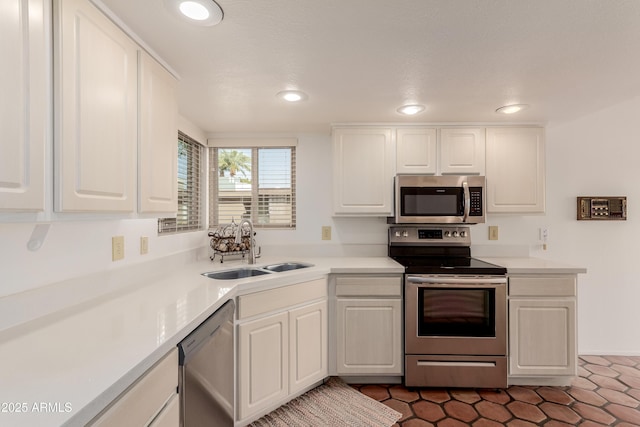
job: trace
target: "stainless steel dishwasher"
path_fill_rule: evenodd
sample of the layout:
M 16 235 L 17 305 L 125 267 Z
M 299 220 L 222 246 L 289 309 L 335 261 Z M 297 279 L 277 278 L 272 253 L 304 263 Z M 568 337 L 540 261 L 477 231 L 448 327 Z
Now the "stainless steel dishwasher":
M 235 303 L 230 299 L 179 344 L 179 384 L 178 388 L 180 399 L 180 423 L 181 427 L 218 426 L 234 426 L 234 347 L 233 320 L 235 308 Z

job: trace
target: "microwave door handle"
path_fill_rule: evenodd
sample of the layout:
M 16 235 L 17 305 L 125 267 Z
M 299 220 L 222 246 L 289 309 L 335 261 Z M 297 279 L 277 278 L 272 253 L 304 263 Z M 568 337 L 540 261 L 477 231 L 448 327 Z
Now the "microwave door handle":
M 469 189 L 468 184 L 465 180 L 462 184 L 464 196 L 464 215 L 462 221 L 464 223 L 466 223 L 468 219 L 470 211 L 470 193 Z

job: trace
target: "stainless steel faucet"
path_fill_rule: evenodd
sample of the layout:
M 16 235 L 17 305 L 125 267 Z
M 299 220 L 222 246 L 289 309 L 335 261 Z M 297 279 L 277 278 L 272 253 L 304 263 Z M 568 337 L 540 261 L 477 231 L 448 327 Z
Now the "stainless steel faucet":
M 249 255 L 248 264 L 256 264 L 256 255 L 254 247 L 254 241 L 253 237 L 254 235 L 253 226 L 252 222 L 248 219 L 242 219 L 239 224 L 237 230 L 235 239 L 235 243 L 238 244 L 242 243 L 242 229 L 245 224 L 248 224 L 250 229 L 249 248 Z

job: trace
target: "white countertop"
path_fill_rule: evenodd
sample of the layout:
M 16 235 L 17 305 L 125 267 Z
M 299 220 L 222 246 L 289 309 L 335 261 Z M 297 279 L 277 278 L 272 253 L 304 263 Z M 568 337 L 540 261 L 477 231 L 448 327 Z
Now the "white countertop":
M 507 274 L 581 274 L 587 272 L 586 268 L 574 266 L 538 258 L 522 257 L 484 257 L 480 256 L 475 258 L 507 268 Z
M 136 284 L 82 303 L 12 327 L 0 332 L 0 425 L 21 426 L 48 425 L 84 425 L 227 300 L 239 294 L 316 279 L 331 273 L 404 273 L 403 267 L 387 257 L 341 258 L 274 258 L 262 257 L 255 266 L 287 261 L 310 262 L 315 267 L 236 280 L 214 280 L 201 276 L 203 272 L 237 267 L 241 261 L 213 262 L 207 260 L 194 262 L 166 271 L 158 271 L 157 264 L 146 274 L 137 273 Z M 103 282 L 86 286 L 107 286 L 118 280 L 117 270 L 91 278 Z M 48 299 L 34 295 L 29 310 L 37 310 L 39 303 L 45 310 Z

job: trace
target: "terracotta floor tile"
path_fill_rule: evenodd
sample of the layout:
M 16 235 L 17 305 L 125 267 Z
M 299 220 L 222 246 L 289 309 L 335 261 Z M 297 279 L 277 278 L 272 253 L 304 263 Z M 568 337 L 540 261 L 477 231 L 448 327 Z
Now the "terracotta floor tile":
M 415 401 L 420 398 L 418 392 L 412 390 L 408 390 L 408 389 L 401 385 L 397 385 L 389 388 L 389 391 L 392 397 L 399 400 L 410 403 Z
M 444 411 L 441 406 L 435 403 L 427 401 L 422 400 L 414 403 L 411 406 L 415 415 L 420 418 L 426 420 L 430 422 L 434 422 L 446 417 Z
M 427 389 L 419 391 L 420 395 L 423 399 L 431 401 L 438 403 L 442 403 L 447 401 L 451 399 L 450 395 L 446 390 L 440 389 Z
M 360 392 L 376 400 L 381 401 L 391 398 L 387 388 L 382 386 L 374 385 L 364 385 L 359 388 Z
M 619 379 L 617 380 L 628 386 L 631 388 L 640 389 L 640 377 L 638 377 L 624 374 L 617 378 Z
M 640 401 L 640 389 L 631 389 L 626 392 L 626 393 L 632 397 L 636 398 L 635 399 Z
M 437 424 L 437 427 L 468 427 L 469 425 L 470 424 L 451 418 L 447 418 Z
M 605 389 L 601 389 L 596 392 L 599 394 L 610 402 L 633 408 L 637 408 L 640 404 L 640 402 L 634 398 L 628 395 L 615 390 Z M 640 416 L 640 410 L 639 413 Z
M 595 390 L 598 386 L 586 378 L 584 377 L 577 377 L 577 378 L 573 380 L 572 385 L 574 387 L 583 388 L 581 389 Z
M 575 427 L 575 424 L 570 424 L 566 423 L 556 420 L 550 420 L 542 424 L 542 426 L 547 427 Z
M 409 420 L 405 421 L 401 424 L 401 427 L 434 427 L 434 424 L 433 424 L 422 419 L 416 418 L 414 418 Z
M 606 359 L 612 363 L 612 364 L 616 364 L 628 366 L 634 366 L 638 364 L 638 361 L 633 359 L 632 357 L 622 356 L 606 356 Z
M 538 425 L 527 421 L 516 419 L 507 423 L 507 427 L 535 427 Z
M 481 400 L 481 398 L 476 390 L 461 389 L 459 390 L 451 390 L 450 395 L 455 399 L 467 403 L 472 404 Z
M 497 427 L 504 426 L 504 424 L 491 420 L 485 418 L 481 418 L 473 423 L 471 427 Z
M 554 402 L 560 404 L 564 405 L 568 405 L 575 400 L 561 388 L 546 387 L 542 387 L 536 390 L 536 391 L 539 396 L 546 401 Z
M 505 404 L 512 400 L 510 396 L 505 390 L 491 390 L 483 389 L 478 392 L 482 399 L 485 400 L 500 404 Z
M 481 401 L 474 406 L 475 408 L 481 416 L 494 421 L 505 422 L 512 418 L 512 414 L 502 405 L 492 402 L 485 401 Z
M 508 404 L 507 407 L 512 414 L 516 417 L 524 420 L 539 423 L 547 418 L 545 414 L 536 406 L 531 404 L 520 401 L 516 401 Z
M 582 418 L 596 422 L 606 425 L 612 425 L 616 419 L 613 416 L 604 410 L 596 407 L 579 402 L 572 406 L 572 408 L 575 412 L 579 414 Z
M 454 400 L 444 403 L 444 410 L 449 416 L 468 423 L 474 420 L 479 417 L 477 411 L 470 405 L 466 403 Z
M 577 388 L 572 388 L 567 391 L 572 397 L 581 402 L 594 406 L 602 406 L 608 403 L 606 399 L 594 391 Z
M 560 405 L 555 403 L 549 402 L 545 402 L 539 405 L 539 407 L 545 414 L 551 418 L 560 421 L 575 425 L 581 420 L 581 417 L 574 411 L 570 408 L 564 405 Z
M 607 366 L 611 365 L 611 362 L 604 356 L 580 356 L 580 359 L 584 360 L 586 363 L 591 364 L 595 364 L 603 366 Z
M 601 427 L 606 426 L 606 424 L 602 424 L 587 420 L 587 421 L 584 422 L 580 424 L 580 427 Z
M 588 364 L 583 367 L 590 372 L 599 375 L 613 378 L 617 377 L 620 373 L 610 367 L 593 364 Z
M 534 391 L 528 388 L 516 386 L 515 387 L 511 387 L 507 389 L 507 393 L 511 395 L 515 401 L 516 400 L 521 401 L 526 403 L 535 404 L 542 402 L 542 398 Z
M 630 423 L 636 426 L 640 426 L 640 410 L 637 408 L 632 408 L 625 406 L 619 405 L 614 403 L 607 406 L 606 409 L 609 412 L 614 416 L 619 419 Z
M 624 374 L 632 376 L 640 377 L 640 370 L 636 367 L 625 366 L 625 365 L 614 364 L 610 368 L 621 374 Z
M 589 380 L 601 387 L 613 390 L 622 391 L 626 391 L 629 387 L 616 379 L 604 376 L 594 374 L 589 377 Z

